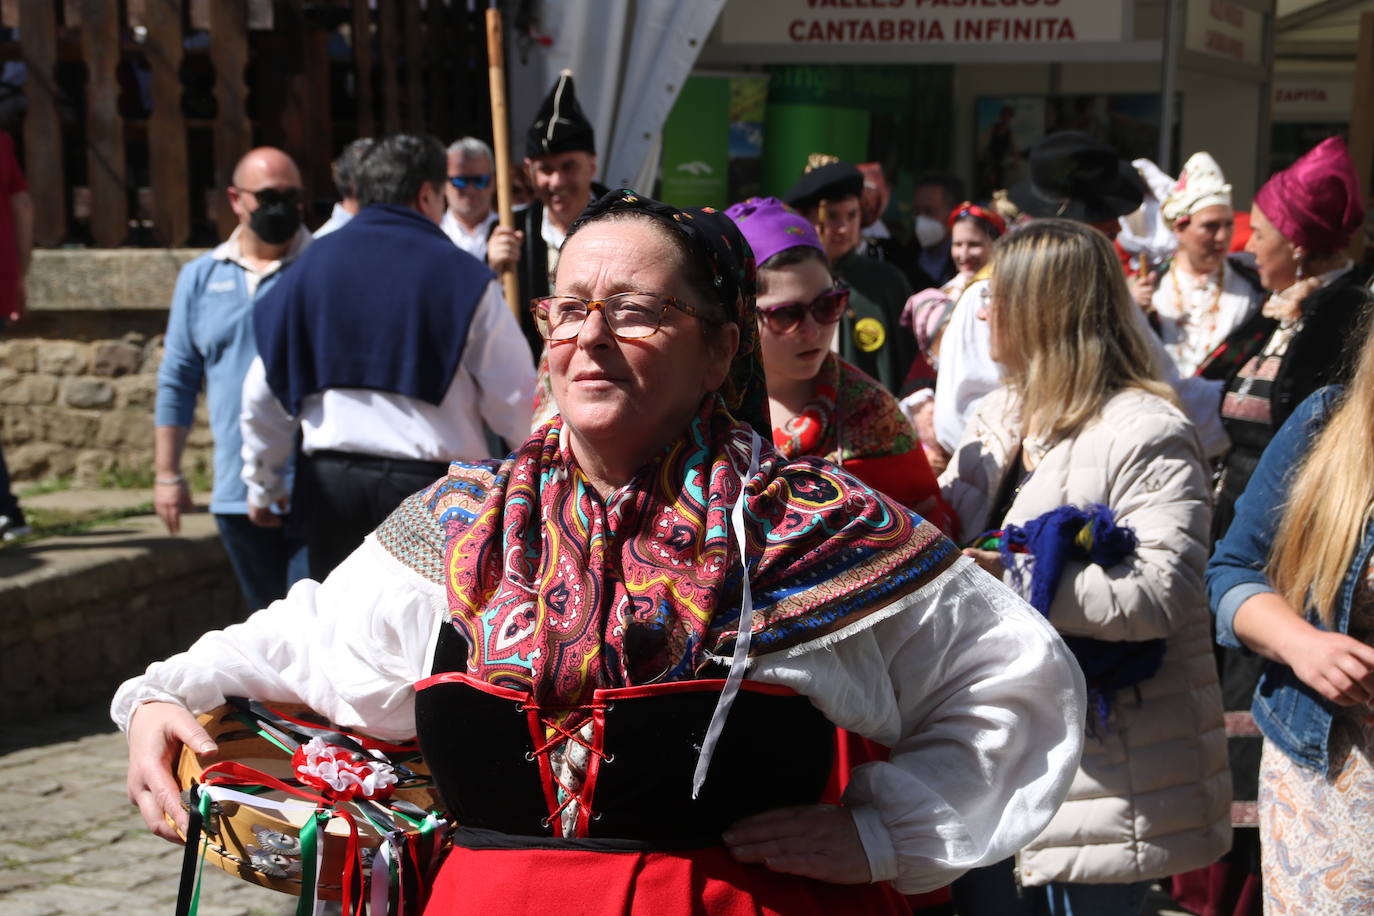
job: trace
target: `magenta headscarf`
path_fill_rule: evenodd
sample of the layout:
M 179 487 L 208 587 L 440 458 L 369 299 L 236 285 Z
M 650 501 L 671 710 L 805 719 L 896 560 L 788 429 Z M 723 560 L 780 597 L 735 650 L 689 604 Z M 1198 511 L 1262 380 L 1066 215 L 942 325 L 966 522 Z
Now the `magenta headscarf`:
M 1323 254 L 1344 249 L 1365 218 L 1360 183 L 1344 141 L 1338 138 L 1328 138 L 1308 152 L 1290 167 L 1273 175 L 1256 194 L 1254 203 L 1289 241 L 1314 253 Z

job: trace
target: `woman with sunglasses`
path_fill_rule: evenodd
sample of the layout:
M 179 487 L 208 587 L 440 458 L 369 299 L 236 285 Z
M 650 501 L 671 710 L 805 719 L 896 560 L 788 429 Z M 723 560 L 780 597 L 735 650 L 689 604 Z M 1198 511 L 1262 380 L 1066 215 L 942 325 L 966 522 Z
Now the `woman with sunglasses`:
M 775 449 L 789 458 L 812 454 L 842 466 L 869 485 L 913 509 L 950 533 L 954 517 L 940 496 L 938 486 L 916 436 L 896 401 L 877 381 L 838 356 L 833 350 L 836 328 L 847 307 L 849 291 L 833 278 L 822 244 L 810 222 L 792 208 L 774 198 L 752 198 L 727 210 L 749 242 L 758 263 L 760 345 L 767 381 Z

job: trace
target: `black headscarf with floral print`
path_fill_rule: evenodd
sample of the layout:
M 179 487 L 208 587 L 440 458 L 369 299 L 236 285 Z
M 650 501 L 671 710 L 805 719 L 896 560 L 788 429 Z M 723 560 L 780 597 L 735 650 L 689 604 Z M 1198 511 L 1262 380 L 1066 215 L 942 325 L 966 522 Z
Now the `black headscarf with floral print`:
M 771 442 L 772 430 L 769 418 L 766 382 L 760 357 L 756 303 L 756 264 L 752 250 L 734 222 L 723 213 L 710 207 L 681 210 L 628 189 L 620 189 L 610 192 L 590 204 L 570 227 L 569 238 L 582 227 L 615 212 L 636 212 L 651 217 L 674 232 L 711 284 L 724 315 L 739 325 L 740 340 L 728 377 L 719 392 L 727 408 L 736 419 L 749 423 L 767 440 Z

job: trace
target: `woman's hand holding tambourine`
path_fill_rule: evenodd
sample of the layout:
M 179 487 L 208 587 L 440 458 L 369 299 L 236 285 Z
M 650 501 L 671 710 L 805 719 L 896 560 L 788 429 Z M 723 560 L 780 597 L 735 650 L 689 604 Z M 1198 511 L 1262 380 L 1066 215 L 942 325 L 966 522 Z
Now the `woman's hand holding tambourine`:
M 182 805 L 176 781 L 171 768 L 181 744 L 194 749 L 201 757 L 212 756 L 217 750 L 215 743 L 190 712 L 180 705 L 164 702 L 148 702 L 137 707 L 130 721 L 128 730 L 129 758 L 127 785 L 129 800 L 137 807 L 151 832 L 174 843 L 183 842 L 168 818 L 184 833 L 187 826 L 187 815 Z

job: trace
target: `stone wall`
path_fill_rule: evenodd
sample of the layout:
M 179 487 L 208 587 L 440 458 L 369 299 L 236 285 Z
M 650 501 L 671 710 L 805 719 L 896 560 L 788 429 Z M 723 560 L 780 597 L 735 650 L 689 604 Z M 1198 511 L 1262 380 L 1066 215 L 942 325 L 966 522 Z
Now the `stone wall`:
M 37 250 L 28 279 L 30 314 L 5 330 L 0 346 L 0 436 L 11 476 L 19 483 L 67 476 L 84 485 L 99 485 L 115 478 L 130 481 L 151 475 L 156 373 L 161 360 L 162 333 L 177 271 L 197 250 Z M 183 473 L 209 475 L 212 443 L 202 396 L 183 462 Z
M 79 709 L 110 698 L 121 681 L 142 671 L 150 663 L 186 648 L 205 631 L 225 626 L 245 617 L 244 602 L 221 544 L 213 516 L 199 513 L 183 516 L 181 536 L 168 536 L 156 516 L 131 517 L 76 535 L 49 538 L 0 551 L 0 696 L 0 728 L 9 723 L 34 720 L 46 712 Z

